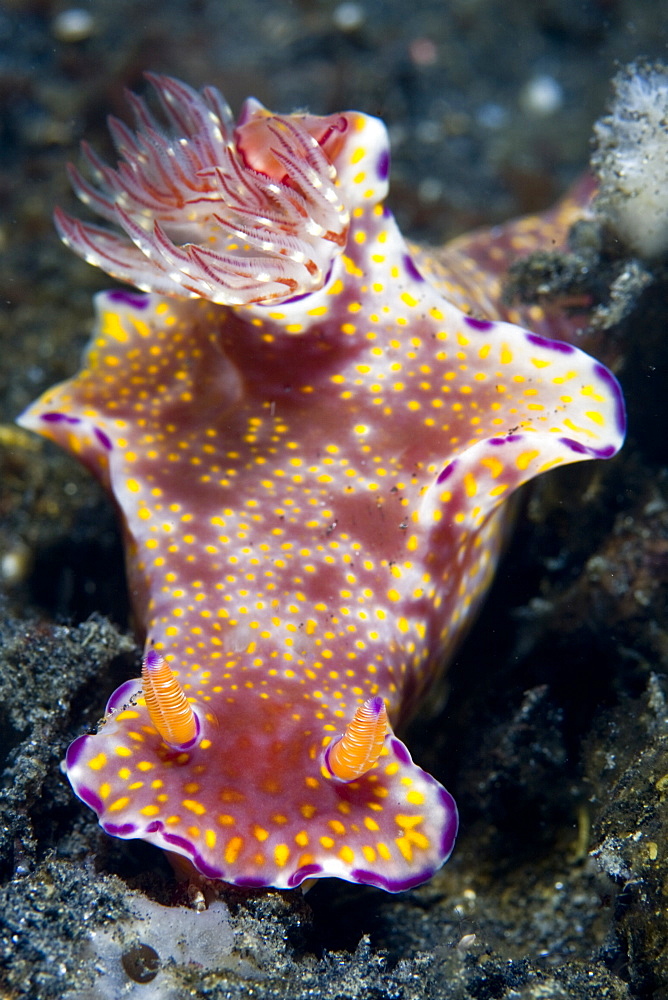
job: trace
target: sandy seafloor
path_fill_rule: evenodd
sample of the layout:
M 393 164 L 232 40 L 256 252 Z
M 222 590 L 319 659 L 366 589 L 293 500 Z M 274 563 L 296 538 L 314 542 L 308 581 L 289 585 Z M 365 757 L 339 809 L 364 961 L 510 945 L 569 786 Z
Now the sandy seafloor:
M 621 458 L 544 477 L 526 497 L 515 536 L 483 614 L 440 688 L 406 738 L 417 760 L 453 790 L 461 809 L 462 831 L 452 860 L 429 884 L 398 896 L 327 880 L 308 893 L 226 892 L 208 914 L 196 914 L 160 852 L 141 843 L 112 841 L 99 831 L 93 814 L 74 798 L 58 766 L 69 740 L 94 726 L 112 689 L 137 672 L 139 653 L 131 637 L 119 541 L 111 505 L 74 461 L 12 427 L 13 418 L 43 389 L 74 372 L 91 326 L 91 295 L 110 281 L 61 247 L 52 229 L 51 208 L 72 203 L 64 168 L 84 135 L 106 152 L 105 115 L 124 113 L 123 87 L 140 88 L 143 69 L 169 72 L 195 85 L 217 84 L 235 109 L 249 93 L 280 112 L 306 106 L 320 114 L 354 107 L 384 117 L 393 142 L 392 204 L 407 235 L 437 244 L 452 235 L 548 205 L 587 164 L 592 123 L 602 112 L 616 62 L 666 56 L 668 5 L 664 0 L 440 0 L 334 2 L 267 0 L 98 0 L 81 6 L 92 18 L 81 40 L 70 39 L 57 17 L 68 5 L 44 0 L 5 0 L 0 5 L 0 283 L 0 689 L 0 995 L 3 999 L 249 997 L 483 1000 L 668 998 L 667 834 L 666 583 L 668 579 L 666 271 L 658 265 L 647 293 L 630 303 L 627 321 L 607 331 L 606 361 L 613 358 L 629 403 L 630 437 Z M 156 977 L 142 983 L 140 942 L 161 965 Z

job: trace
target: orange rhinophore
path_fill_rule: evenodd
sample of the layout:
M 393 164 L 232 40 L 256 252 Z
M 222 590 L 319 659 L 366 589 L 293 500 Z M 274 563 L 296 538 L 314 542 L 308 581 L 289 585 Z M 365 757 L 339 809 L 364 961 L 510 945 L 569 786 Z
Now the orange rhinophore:
M 163 658 L 153 649 L 149 649 L 142 665 L 142 677 L 145 701 L 151 721 L 162 738 L 172 746 L 181 748 L 190 745 L 198 735 L 198 721 L 182 687 Z
M 387 731 L 387 713 L 383 699 L 378 696 L 365 702 L 356 712 L 341 738 L 330 747 L 326 755 L 326 765 L 332 776 L 342 781 L 352 781 L 366 774 L 376 763 L 380 755 Z

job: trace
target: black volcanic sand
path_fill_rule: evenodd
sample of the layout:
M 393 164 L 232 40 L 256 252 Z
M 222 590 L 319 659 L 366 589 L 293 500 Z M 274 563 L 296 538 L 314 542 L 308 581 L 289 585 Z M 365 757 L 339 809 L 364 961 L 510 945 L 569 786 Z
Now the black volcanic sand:
M 462 231 L 546 206 L 587 164 L 592 123 L 604 108 L 615 63 L 665 52 L 665 0 L 468 0 L 360 3 L 200 0 L 94 0 L 83 7 L 92 19 L 75 41 L 56 18 L 65 4 L 6 0 L 0 9 L 0 224 L 2 296 L 0 370 L 0 765 L 0 992 L 4 998 L 300 998 L 625 1000 L 668 997 L 666 878 L 668 759 L 666 692 L 668 553 L 666 271 L 656 266 L 649 286 L 626 301 L 623 320 L 600 334 L 601 356 L 614 361 L 629 403 L 630 435 L 621 457 L 546 476 L 526 495 L 515 536 L 482 616 L 447 676 L 406 738 L 417 760 L 453 790 L 461 809 L 462 831 L 452 861 L 426 885 L 399 897 L 326 879 L 308 893 L 223 893 L 211 948 L 200 947 L 205 925 L 192 910 L 202 900 L 176 881 L 161 852 L 141 843 L 111 840 L 100 833 L 92 813 L 74 798 L 59 766 L 69 741 L 95 725 L 113 688 L 139 669 L 112 506 L 74 461 L 14 427 L 13 418 L 42 390 L 74 372 L 90 330 L 92 294 L 110 281 L 60 246 L 50 220 L 53 205 L 73 206 L 64 168 L 84 135 L 107 155 L 106 113 L 125 114 L 123 87 L 141 88 L 144 68 L 221 87 L 235 110 L 249 93 L 280 112 L 306 106 L 320 114 L 354 107 L 384 117 L 393 141 L 392 206 L 408 236 L 435 244 Z M 606 271 L 592 265 L 605 303 Z M 522 284 L 530 295 L 531 269 Z

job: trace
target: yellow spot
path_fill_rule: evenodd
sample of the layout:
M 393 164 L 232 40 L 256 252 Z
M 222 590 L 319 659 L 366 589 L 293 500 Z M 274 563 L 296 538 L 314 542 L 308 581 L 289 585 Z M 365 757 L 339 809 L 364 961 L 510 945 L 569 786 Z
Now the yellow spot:
M 127 332 L 122 325 L 119 316 L 115 313 L 111 311 L 103 312 L 101 324 L 103 336 L 108 337 L 122 343 L 128 342 L 129 337 Z
M 531 451 L 526 451 L 519 454 L 516 459 L 516 465 L 519 470 L 524 471 L 535 458 L 539 456 L 539 450 L 529 450 Z
M 112 802 L 108 807 L 109 812 L 116 812 L 120 811 L 126 807 L 130 801 L 129 797 L 122 797 Z
M 395 821 L 400 827 L 407 829 L 411 829 L 424 821 L 424 815 L 418 815 L 396 814 Z
M 372 846 L 368 845 L 362 845 L 362 852 L 367 862 L 371 863 L 375 862 L 376 858 L 376 852 Z
M 258 825 L 254 825 L 253 830 L 254 836 L 261 842 L 265 841 L 269 836 L 269 832 L 263 828 Z
M 243 840 L 240 836 L 236 836 L 231 838 L 226 847 L 224 854 L 224 859 L 228 864 L 232 864 L 236 861 L 243 846 Z
M 411 844 L 406 837 L 399 837 L 394 839 L 402 855 L 408 863 L 412 862 L 413 853 Z
M 412 805 L 420 805 L 424 804 L 425 798 L 424 794 L 422 792 L 415 790 L 410 790 L 406 796 L 406 800 Z
M 96 771 L 102 769 L 105 765 L 107 761 L 106 755 L 101 751 L 96 757 L 90 760 L 89 765 L 90 768 Z
M 504 465 L 500 460 L 494 457 L 481 460 L 481 464 L 488 469 L 492 478 L 496 478 L 504 471 Z
M 216 832 L 211 829 L 206 829 L 204 835 L 205 842 L 207 847 L 211 849 L 215 848 L 217 837 Z
M 308 834 L 304 831 L 300 831 L 295 837 L 295 843 L 300 847 L 304 847 L 308 846 L 309 841 Z
M 160 813 L 161 809 L 158 805 L 150 805 L 143 807 L 140 811 L 140 813 L 146 816 L 154 816 Z
M 347 845 L 342 847 L 339 851 L 339 857 L 347 864 L 353 864 L 355 857 L 354 851 Z
M 500 357 L 500 362 L 503 364 L 508 364 L 512 362 L 513 358 L 513 354 L 508 345 L 504 343 L 501 348 Z
M 141 488 L 140 484 L 134 479 L 128 479 L 126 482 L 126 486 L 129 491 L 135 493 L 140 492 Z
M 206 807 L 202 804 L 196 800 L 186 799 L 187 800 L 182 800 L 182 804 L 185 808 L 194 813 L 198 815 L 202 815 L 206 813 Z
M 289 859 L 290 855 L 290 850 L 288 845 L 283 843 L 284 844 L 277 844 L 274 849 L 274 856 L 276 864 L 280 867 L 284 867 Z
M 377 851 L 381 858 L 385 860 L 390 860 L 392 856 L 389 847 L 383 842 L 377 842 L 376 847 Z
M 590 398 L 598 402 L 604 402 L 604 397 L 600 394 L 595 391 L 593 386 L 589 385 L 583 387 L 580 391 L 582 395 Z
M 320 842 L 324 849 L 331 849 L 335 843 L 333 839 L 327 836 L 320 836 Z

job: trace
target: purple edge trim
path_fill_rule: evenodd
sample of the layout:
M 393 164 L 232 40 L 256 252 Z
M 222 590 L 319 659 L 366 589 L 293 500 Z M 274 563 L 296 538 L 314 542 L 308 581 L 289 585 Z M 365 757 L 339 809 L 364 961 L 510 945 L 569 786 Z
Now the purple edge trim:
M 287 881 L 288 886 L 292 888 L 296 887 L 309 877 L 313 877 L 323 871 L 322 865 L 313 863 L 297 869 L 291 874 Z
M 594 366 L 594 372 L 598 378 L 607 384 L 615 400 L 615 414 L 618 430 L 621 436 L 625 435 L 626 429 L 626 410 L 624 398 L 620 384 L 614 375 L 603 364 L 597 363 Z
M 105 714 L 108 714 L 128 703 L 131 694 L 136 694 L 140 682 L 139 678 L 127 680 L 114 691 L 110 696 L 106 705 Z
M 401 763 L 405 765 L 409 765 L 413 762 L 405 745 L 395 737 L 391 737 L 390 744 L 392 750 Z
M 609 445 L 603 448 L 595 448 L 584 445 L 580 442 L 567 437 L 560 437 L 559 442 L 577 454 L 584 454 L 594 458 L 607 459 L 611 457 L 617 452 L 618 448 L 614 445 Z
M 501 446 L 505 444 L 514 442 L 522 439 L 522 435 L 518 434 L 510 434 L 504 437 L 495 437 L 487 439 L 487 443 L 493 446 Z
M 191 857 L 195 852 L 192 842 L 176 834 L 164 833 L 163 836 L 163 840 L 170 845 L 181 848 L 184 851 Z
M 250 878 L 235 880 L 232 884 L 239 887 L 249 889 L 264 888 L 268 887 L 266 882 L 261 879 L 248 877 Z M 214 877 L 222 878 L 222 876 L 209 876 Z
M 406 271 L 413 281 L 424 282 L 425 280 L 418 269 L 415 263 L 409 254 L 403 254 L 403 263 Z
M 110 290 L 106 292 L 107 300 L 113 302 L 119 302 L 140 309 L 146 308 L 149 299 L 148 295 L 135 292 L 119 288 Z
M 138 828 L 135 824 L 131 823 L 120 824 L 100 823 L 101 827 L 107 834 L 118 837 L 122 839 L 130 839 L 137 832 Z
M 415 887 L 425 882 L 432 877 L 437 868 L 432 866 L 419 873 L 404 879 L 389 879 L 374 872 L 363 869 L 353 869 L 350 874 L 355 882 L 380 888 L 393 893 L 407 890 Z
M 379 179 L 386 180 L 389 175 L 390 167 L 390 157 L 389 150 L 386 148 L 381 151 L 378 157 L 376 168 Z
M 94 427 L 93 431 L 98 440 L 106 450 L 112 450 L 112 443 L 110 439 L 107 434 L 98 427 Z
M 76 766 L 78 762 L 86 742 L 91 737 L 88 735 L 82 735 L 74 740 L 69 746 L 66 752 L 66 767 L 68 771 Z
M 437 478 L 437 485 L 441 485 L 451 476 L 455 469 L 457 464 L 457 460 L 455 459 L 448 464 L 439 474 Z
M 55 411 L 50 411 L 40 415 L 40 419 L 46 422 L 52 423 L 65 422 L 71 424 L 77 424 L 81 422 L 80 417 L 73 417 L 63 413 Z
M 96 793 L 85 785 L 73 786 L 77 795 L 81 800 L 98 814 L 98 816 L 103 812 L 104 806 L 102 801 Z
M 525 335 L 528 342 L 540 347 L 548 349 L 564 354 L 574 353 L 577 349 L 566 342 L 555 340 L 545 338 L 537 334 L 527 332 Z
M 494 327 L 495 324 L 492 321 L 479 319 L 471 316 L 464 316 L 464 322 L 471 328 L 481 332 L 485 332 Z
M 441 785 L 438 790 L 438 794 L 443 808 L 446 813 L 450 815 L 450 821 L 444 825 L 441 842 L 441 852 L 444 862 L 448 859 L 453 849 L 459 827 L 459 816 L 455 800 L 451 794 Z

